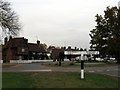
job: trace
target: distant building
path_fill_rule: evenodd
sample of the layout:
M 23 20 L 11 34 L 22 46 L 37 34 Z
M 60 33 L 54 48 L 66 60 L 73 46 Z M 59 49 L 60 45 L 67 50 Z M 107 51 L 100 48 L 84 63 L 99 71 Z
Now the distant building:
M 89 51 L 91 50 L 87 51 L 86 49 L 83 50 L 82 48 L 82 50 L 76 47 L 75 48 L 71 48 L 70 46 L 67 48 L 62 47 L 60 48 L 53 48 L 51 54 L 51 58 L 52 56 L 53 61 L 59 60 L 60 58 L 64 59 L 65 58 L 69 59 L 71 62 L 71 60 L 75 60 L 76 58 L 80 60 L 86 60 L 95 59 L 95 57 L 99 55 L 99 51 Z
M 80 59 L 78 60 L 88 60 L 94 58 L 95 58 L 95 56 L 99 55 L 99 51 L 87 51 L 86 49 L 82 50 L 84 49 L 79 49 L 81 50 L 74 48 L 76 49 L 73 49 L 69 47 L 69 48 L 64 51 L 65 56 L 70 60 L 73 58 L 74 60 L 76 57 Z
M 2 58 L 4 62 L 9 62 L 11 60 L 21 60 L 40 59 L 42 58 L 43 60 L 43 57 L 46 52 L 45 48 L 44 47 L 40 42 L 41 41 L 37 41 L 37 42 L 36 44 L 32 43 L 28 43 L 28 39 L 23 38 L 25 37 L 12 38 L 11 35 L 9 40 L 6 38 L 5 38 L 3 47 L 2 48 Z

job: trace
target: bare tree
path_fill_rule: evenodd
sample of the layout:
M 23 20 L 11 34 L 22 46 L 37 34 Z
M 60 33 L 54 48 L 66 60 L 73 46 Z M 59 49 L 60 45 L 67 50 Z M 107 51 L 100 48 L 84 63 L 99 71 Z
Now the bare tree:
M 18 35 L 19 30 L 20 32 L 21 26 L 19 22 L 19 19 L 17 15 L 12 9 L 10 6 L 11 4 L 9 2 L 2 0 L 0 0 L 0 29 L 2 29 L 2 33 L 4 38 L 4 35 L 10 35 L 14 36 Z

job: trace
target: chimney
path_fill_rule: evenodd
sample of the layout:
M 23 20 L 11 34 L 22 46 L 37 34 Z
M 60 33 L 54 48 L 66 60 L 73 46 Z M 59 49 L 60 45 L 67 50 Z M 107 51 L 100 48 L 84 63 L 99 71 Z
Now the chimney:
M 64 50 L 66 50 L 66 47 L 64 47 Z
M 75 50 L 77 50 L 77 47 L 75 47 Z
M 68 50 L 71 50 L 71 46 L 68 46 Z
M 5 44 L 6 44 L 8 40 L 7 36 L 6 38 L 5 36 L 4 43 Z
M 38 46 L 40 43 L 40 41 L 38 39 L 37 42 Z
M 24 39 L 26 43 L 28 43 L 28 39 Z

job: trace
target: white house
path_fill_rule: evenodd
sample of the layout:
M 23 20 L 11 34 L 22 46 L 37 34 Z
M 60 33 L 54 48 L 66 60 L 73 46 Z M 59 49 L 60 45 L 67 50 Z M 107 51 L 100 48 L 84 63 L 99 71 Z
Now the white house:
M 79 57 L 80 60 L 88 60 L 88 57 L 87 56 L 89 55 L 91 59 L 94 55 L 99 55 L 99 51 L 76 51 L 70 50 L 68 51 L 64 51 L 65 56 L 66 55 L 70 55 Z

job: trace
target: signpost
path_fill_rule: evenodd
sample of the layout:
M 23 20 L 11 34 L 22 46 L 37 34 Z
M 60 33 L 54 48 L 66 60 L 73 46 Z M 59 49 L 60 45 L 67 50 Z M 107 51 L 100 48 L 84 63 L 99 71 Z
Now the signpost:
M 87 55 L 90 55 L 90 59 L 91 58 L 95 55 L 99 55 L 99 51 L 64 51 L 65 55 L 74 55 L 72 56 L 76 55 L 80 57 L 81 63 L 81 79 L 84 79 L 85 78 L 84 69 L 84 60 L 87 60 L 88 59 Z
M 84 62 L 85 61 L 81 60 L 81 79 L 84 79 Z

